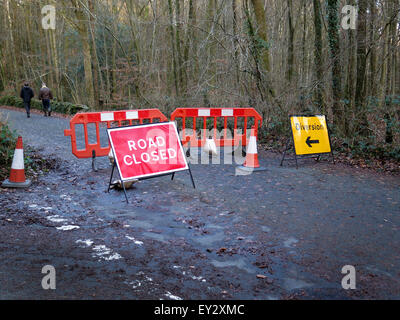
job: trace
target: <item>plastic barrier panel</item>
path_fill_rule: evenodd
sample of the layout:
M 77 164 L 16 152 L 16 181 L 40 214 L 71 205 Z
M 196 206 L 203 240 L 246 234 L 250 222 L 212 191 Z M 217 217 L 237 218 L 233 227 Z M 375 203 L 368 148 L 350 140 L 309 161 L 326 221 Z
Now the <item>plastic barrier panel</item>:
M 258 129 L 262 123 L 262 118 L 258 112 L 253 108 L 177 108 L 171 115 L 171 121 L 178 119 L 182 119 L 182 128 L 181 133 L 182 144 L 185 145 L 190 141 L 190 147 L 203 147 L 210 131 L 217 147 L 232 146 L 238 146 L 241 141 L 242 146 L 246 146 L 248 142 L 247 135 L 247 131 L 251 130 L 251 126 L 255 125 L 255 134 L 257 135 Z M 203 130 L 199 137 L 198 130 Z M 233 121 L 233 124 L 227 124 Z M 201 123 L 199 124 L 199 118 Z M 241 120 L 239 124 L 239 119 Z
M 71 136 L 72 153 L 78 158 L 89 158 L 107 156 L 110 150 L 109 142 L 106 147 L 101 145 L 100 125 L 103 125 L 109 128 L 113 126 L 118 126 L 118 127 L 136 124 L 143 124 L 145 120 L 147 123 L 160 122 L 164 122 L 168 121 L 167 117 L 157 109 L 142 109 L 136 110 L 113 111 L 109 112 L 105 111 L 100 112 L 80 113 L 76 114 L 70 121 L 70 129 L 64 130 L 64 136 Z M 77 141 L 77 126 L 83 126 L 83 130 L 84 148 L 78 148 Z M 95 142 L 91 143 L 89 140 L 88 125 L 95 127 Z

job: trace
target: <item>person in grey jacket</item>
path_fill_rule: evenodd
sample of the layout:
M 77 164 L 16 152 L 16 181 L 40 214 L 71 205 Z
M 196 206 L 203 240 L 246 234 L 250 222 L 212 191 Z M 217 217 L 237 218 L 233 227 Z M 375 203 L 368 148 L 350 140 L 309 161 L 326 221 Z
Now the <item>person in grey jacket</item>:
M 31 99 L 34 97 L 34 93 L 28 82 L 25 82 L 23 88 L 21 89 L 20 96 L 23 100 L 25 109 L 27 114 L 27 117 L 30 118 Z
M 51 116 L 51 109 L 50 100 L 54 99 L 53 98 L 53 96 L 51 90 L 47 87 L 45 83 L 43 83 L 39 93 L 39 100 L 42 100 L 43 108 L 44 112 L 44 116 Z

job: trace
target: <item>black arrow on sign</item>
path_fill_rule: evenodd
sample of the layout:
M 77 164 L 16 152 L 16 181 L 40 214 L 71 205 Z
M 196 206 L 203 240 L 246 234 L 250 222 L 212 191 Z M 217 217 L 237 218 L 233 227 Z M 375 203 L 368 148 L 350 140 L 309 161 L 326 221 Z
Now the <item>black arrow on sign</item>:
M 319 140 L 310 140 L 311 137 L 309 136 L 306 141 L 306 143 L 311 149 L 312 145 L 313 144 L 319 144 Z

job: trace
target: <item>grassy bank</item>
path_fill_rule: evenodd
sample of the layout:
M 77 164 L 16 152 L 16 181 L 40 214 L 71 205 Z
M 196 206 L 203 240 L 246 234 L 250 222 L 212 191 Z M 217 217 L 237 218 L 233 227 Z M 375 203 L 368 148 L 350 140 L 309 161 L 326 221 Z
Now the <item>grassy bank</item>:
M 18 136 L 16 132 L 11 130 L 7 124 L 7 120 L 0 111 L 0 183 L 6 179 L 8 179 Z M 24 157 L 25 173 L 28 178 L 35 180 L 37 176 L 46 172 L 59 166 L 59 161 L 53 158 L 44 158 L 35 150 L 28 145 L 24 145 Z
M 13 156 L 17 137 L 15 132 L 12 132 L 9 128 L 7 124 L 7 119 L 0 112 L 0 181 L 5 180 L 8 176 Z

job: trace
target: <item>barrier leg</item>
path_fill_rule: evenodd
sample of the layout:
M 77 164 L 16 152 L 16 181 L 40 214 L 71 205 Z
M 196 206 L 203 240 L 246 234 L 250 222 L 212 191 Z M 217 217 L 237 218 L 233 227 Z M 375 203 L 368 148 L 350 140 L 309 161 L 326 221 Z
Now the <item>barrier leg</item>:
M 97 172 L 98 171 L 95 165 L 96 153 L 94 149 L 92 152 L 92 167 L 93 171 Z
M 191 148 L 190 141 L 187 143 L 188 147 L 188 148 L 186 152 L 186 156 L 188 159 L 191 155 L 190 148 Z
M 237 149 L 241 150 L 239 149 L 241 149 L 242 157 L 246 157 L 247 153 L 246 147 L 244 146 L 242 146 L 241 141 Z M 235 146 L 233 146 L 233 149 L 231 153 L 233 157 L 234 156 L 236 151 Z

